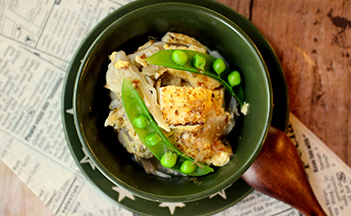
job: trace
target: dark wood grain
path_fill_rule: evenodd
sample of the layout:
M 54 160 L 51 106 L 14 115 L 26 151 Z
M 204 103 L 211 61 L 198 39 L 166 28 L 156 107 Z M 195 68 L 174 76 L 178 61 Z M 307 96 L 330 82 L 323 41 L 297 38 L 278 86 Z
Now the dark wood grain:
M 249 169 L 245 173 L 242 177 L 250 186 L 259 191 L 286 203 L 297 209 L 305 215 L 308 216 L 326 216 L 326 215 L 315 196 L 307 178 L 304 167 L 295 146 L 285 132 L 275 128 L 271 127 L 263 147 L 260 153 Z M 276 167 L 282 167 L 280 169 Z
M 271 43 L 278 55 L 286 75 L 289 91 L 290 110 L 295 115 L 308 127 L 333 151 L 346 163 L 351 167 L 351 115 L 350 111 L 351 99 L 351 0 L 315 0 L 311 1 L 295 0 L 218 0 L 237 11 L 253 22 Z M 1 176 L 4 181 L 0 181 L 1 188 L 5 188 L 9 190 L 1 190 L 1 200 L 8 200 L 10 196 L 17 200 L 8 205 L 6 201 L 0 203 L 0 212 L 16 212 L 22 205 L 16 205 L 21 197 L 21 202 L 30 203 L 33 209 L 26 209 L 26 215 L 49 215 L 47 208 L 42 202 L 34 202 L 39 199 L 33 194 L 22 196 L 30 190 L 11 172 L 3 171 Z M 18 214 L 5 214 L 3 215 L 18 215 Z M 6 184 L 9 180 L 12 184 Z M 21 183 L 22 187 L 17 186 Z
M 274 0 L 270 1 L 262 0 L 240 1 L 218 0 L 234 9 L 252 21 L 269 41 L 279 57 L 288 83 L 290 111 L 296 116 L 310 129 L 335 153 L 349 166 L 351 166 L 351 64 L 351 0 L 318 0 L 314 1 L 294 0 Z

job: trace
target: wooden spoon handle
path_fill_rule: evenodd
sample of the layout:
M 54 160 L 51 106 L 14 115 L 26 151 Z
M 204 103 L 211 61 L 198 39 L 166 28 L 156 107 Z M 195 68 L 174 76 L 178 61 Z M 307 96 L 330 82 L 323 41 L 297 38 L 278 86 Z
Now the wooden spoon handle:
M 242 177 L 248 184 L 256 190 L 282 201 L 290 205 L 300 211 L 307 216 L 314 215 L 322 216 L 326 215 L 315 196 L 307 178 L 302 162 L 294 145 L 284 132 L 272 127 L 270 129 L 264 145 L 259 155 L 251 166 Z

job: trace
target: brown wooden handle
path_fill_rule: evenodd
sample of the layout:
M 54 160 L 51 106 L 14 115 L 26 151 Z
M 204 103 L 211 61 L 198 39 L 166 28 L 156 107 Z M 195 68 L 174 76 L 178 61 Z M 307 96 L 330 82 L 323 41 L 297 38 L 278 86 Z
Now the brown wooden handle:
M 290 205 L 300 211 L 307 216 L 312 215 L 324 216 L 325 214 L 314 194 L 307 178 L 302 162 L 294 145 L 284 132 L 275 128 L 271 127 L 261 152 L 252 165 L 245 173 L 242 177 L 248 184 L 256 190 L 282 201 Z

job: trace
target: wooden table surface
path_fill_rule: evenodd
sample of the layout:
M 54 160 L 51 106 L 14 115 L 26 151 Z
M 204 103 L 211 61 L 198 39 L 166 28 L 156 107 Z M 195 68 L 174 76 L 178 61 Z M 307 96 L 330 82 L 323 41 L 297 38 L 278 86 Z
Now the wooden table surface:
M 351 166 L 351 51 L 351 0 L 269 0 L 244 0 L 240 1 L 228 0 L 219 0 L 252 21 L 272 45 L 280 60 L 288 83 L 290 111 L 296 116 L 309 128 L 335 153 L 349 166 Z M 15 215 L 53 215 L 39 199 L 0 161 L 0 215 L 10 216 Z

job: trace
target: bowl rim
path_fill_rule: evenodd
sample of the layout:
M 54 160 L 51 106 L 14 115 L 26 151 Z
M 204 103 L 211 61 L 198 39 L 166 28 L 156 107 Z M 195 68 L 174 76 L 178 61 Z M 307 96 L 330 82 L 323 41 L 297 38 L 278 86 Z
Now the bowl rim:
M 180 2 L 165 2 L 144 6 L 129 12 L 117 19 L 100 32 L 91 44 L 81 61 L 77 75 L 74 83 L 73 104 L 74 122 L 77 134 L 82 145 L 90 159 L 102 174 L 113 183 L 131 192 L 135 195 L 145 199 L 155 201 L 155 200 L 176 202 L 177 201 L 194 201 L 205 198 L 216 192 L 224 189 L 241 177 L 244 173 L 251 165 L 258 155 L 262 147 L 272 120 L 273 110 L 273 94 L 271 81 L 267 66 L 259 50 L 249 36 L 235 23 L 221 14 L 211 9 L 202 6 Z M 263 69 L 267 86 L 265 86 L 268 92 L 267 96 L 269 103 L 267 103 L 269 113 L 265 115 L 266 123 L 265 131 L 262 131 L 260 139 L 260 144 L 256 146 L 255 150 L 250 156 L 248 161 L 236 171 L 237 177 L 230 176 L 228 179 L 216 185 L 216 187 L 190 195 L 173 196 L 157 195 L 147 192 L 131 186 L 122 181 L 111 173 L 104 165 L 100 163 L 98 158 L 95 155 L 83 134 L 84 134 L 82 126 L 79 122 L 77 112 L 77 92 L 79 85 L 85 66 L 90 60 L 90 54 L 95 49 L 96 45 L 101 38 L 104 37 L 104 33 L 110 29 L 114 24 L 125 18 L 146 8 L 159 6 L 162 5 L 185 5 L 205 11 L 213 17 L 223 23 L 234 31 L 247 43 L 254 54 L 258 57 L 260 64 Z M 86 37 L 89 37 L 90 33 L 95 29 L 92 29 Z

